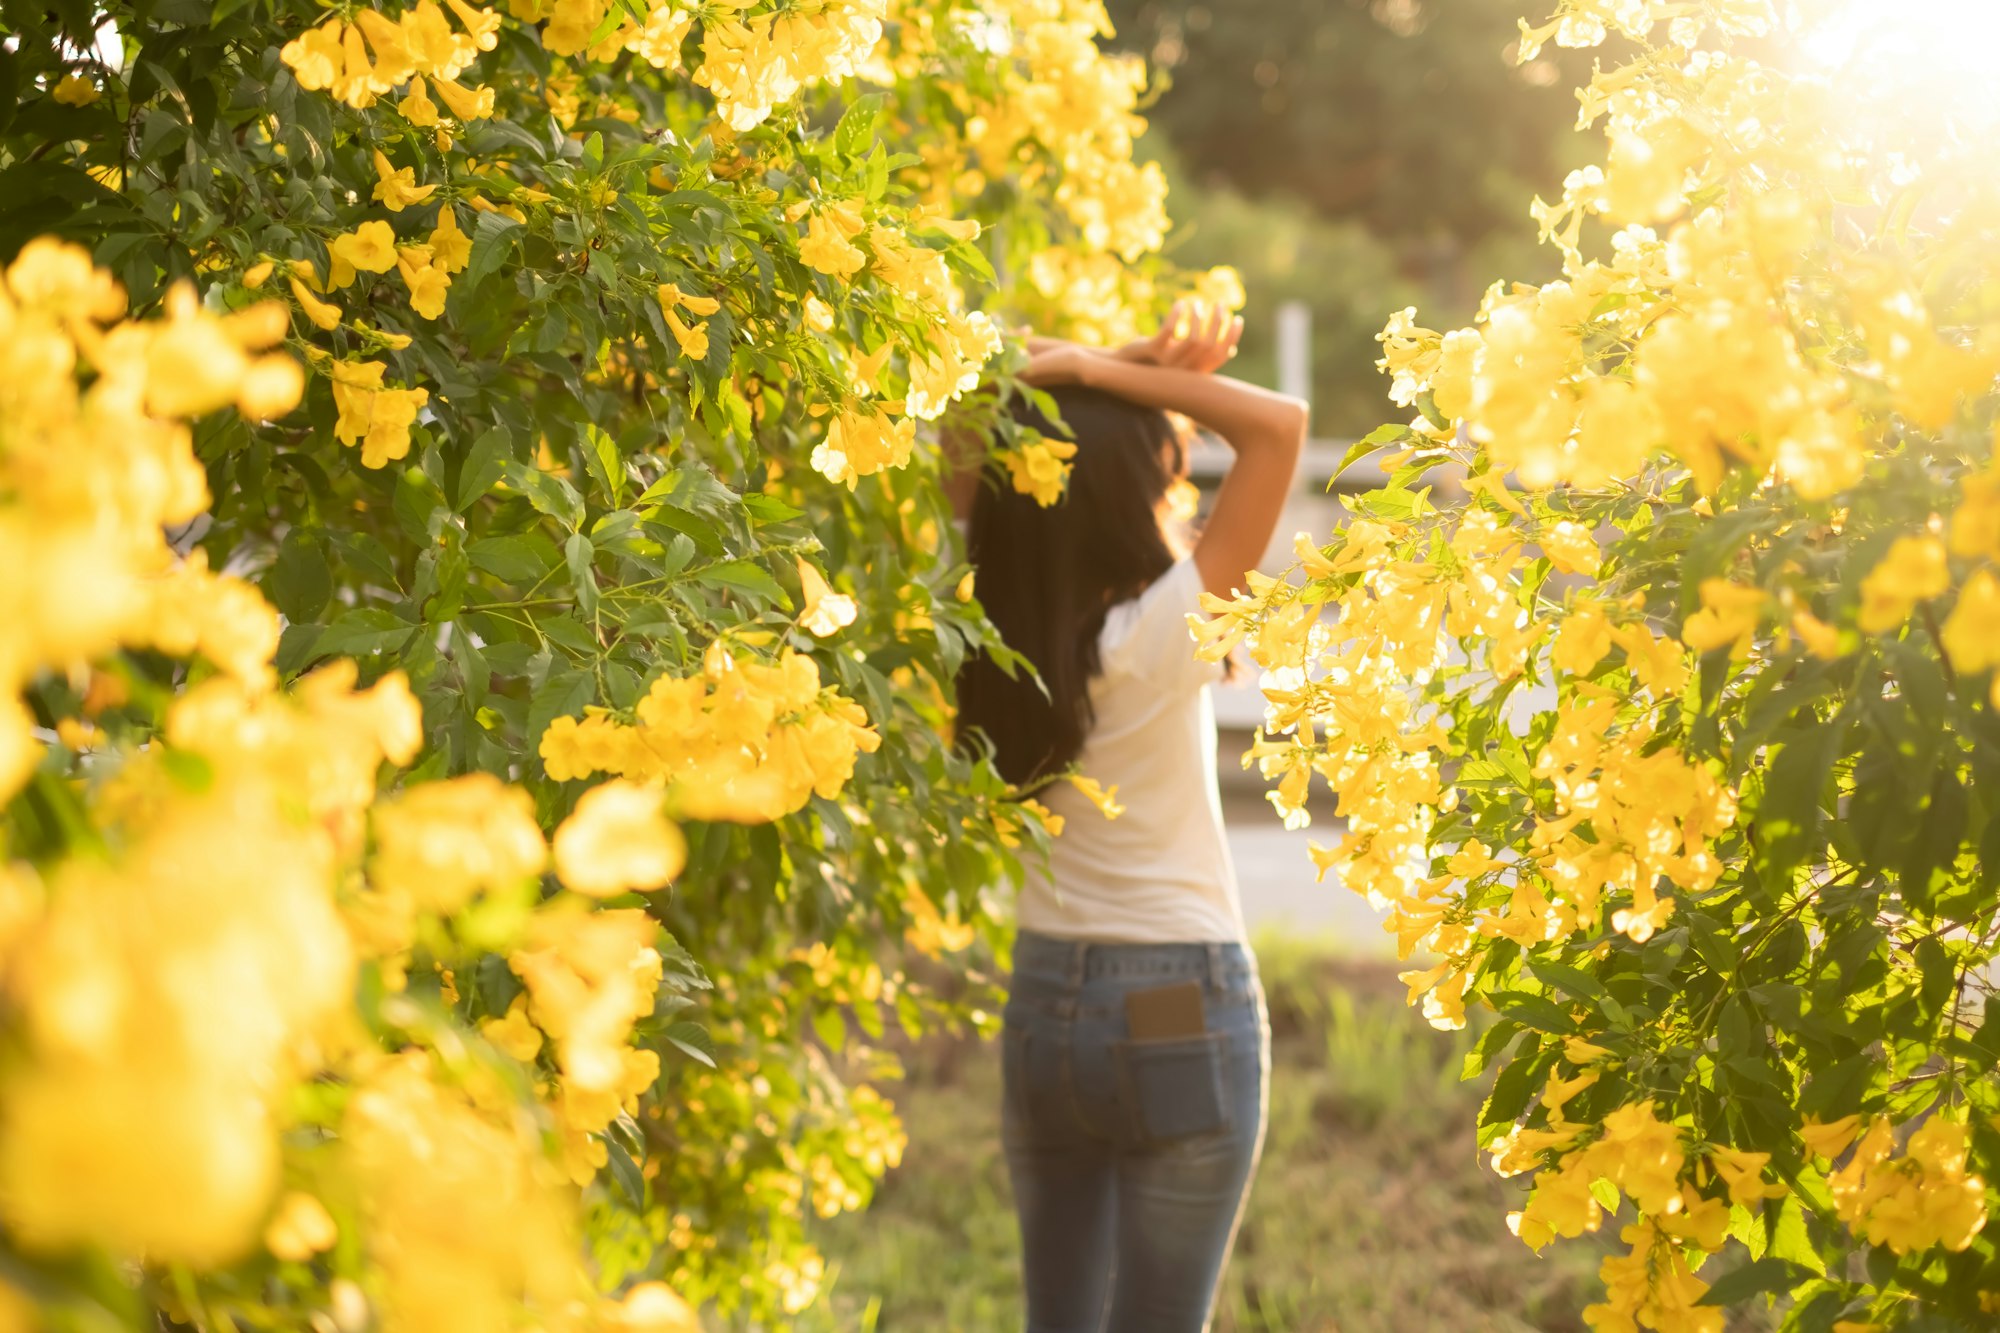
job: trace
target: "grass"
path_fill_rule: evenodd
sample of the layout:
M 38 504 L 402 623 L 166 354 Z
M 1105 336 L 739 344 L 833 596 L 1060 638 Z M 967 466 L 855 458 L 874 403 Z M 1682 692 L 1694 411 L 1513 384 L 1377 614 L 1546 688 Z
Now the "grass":
M 1509 1234 L 1503 1221 L 1522 1189 L 1486 1170 L 1473 1149 L 1473 1124 L 1484 1089 L 1458 1080 L 1469 1035 L 1432 1033 L 1404 1004 L 1390 965 L 1340 960 L 1306 946 L 1271 942 L 1260 948 L 1275 1031 L 1271 1118 L 1265 1154 L 1214 1324 L 1219 1333 L 1360 1333 L 1581 1331 L 1580 1310 L 1593 1298 L 1600 1243 L 1559 1244 L 1537 1258 Z M 997 1132 L 998 1060 L 993 1047 L 971 1043 L 916 1052 L 898 1101 L 911 1137 L 904 1165 L 885 1182 L 871 1210 L 824 1224 L 819 1237 L 829 1261 L 831 1295 L 795 1325 L 808 1333 L 999 1333 L 1021 1329 L 1017 1238 Z

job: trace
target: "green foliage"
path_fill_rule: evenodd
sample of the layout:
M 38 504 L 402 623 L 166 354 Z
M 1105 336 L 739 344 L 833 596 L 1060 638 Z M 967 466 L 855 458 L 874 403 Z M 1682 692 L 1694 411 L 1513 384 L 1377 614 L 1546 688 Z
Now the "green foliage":
M 203 420 L 195 442 L 213 502 L 179 545 L 253 581 L 286 618 L 275 666 L 287 682 L 341 656 L 360 662 L 363 683 L 400 671 L 422 703 L 425 751 L 409 782 L 484 771 L 526 786 L 544 829 L 561 822 L 587 784 L 550 777 L 541 744 L 554 720 L 598 715 L 627 720 L 655 680 L 698 675 L 712 646 L 755 660 L 798 652 L 882 739 L 845 784 L 768 823 L 686 822 L 688 869 L 644 906 L 693 952 L 638 1035 L 666 1064 L 642 1117 L 602 1136 L 606 1165 L 586 1194 L 600 1275 L 608 1288 L 663 1275 L 689 1295 L 772 1321 L 813 1293 L 803 1212 L 858 1206 L 900 1141 L 887 1103 L 832 1072 L 827 1048 L 969 1019 L 986 1001 L 979 986 L 945 999 L 893 968 L 904 934 L 948 915 L 982 965 L 1005 952 L 987 893 L 1017 869 L 1013 795 L 982 760 L 949 744 L 951 682 L 966 653 L 998 645 L 976 601 L 965 598 L 930 443 L 841 481 L 815 460 L 833 419 L 918 396 L 924 366 L 950 366 L 949 393 L 994 352 L 966 297 L 1005 309 L 1028 258 L 1054 245 L 1119 266 L 1147 248 L 1120 233 L 1093 241 L 1052 196 L 1067 167 L 1042 140 L 1102 134 L 1094 161 L 1115 176 L 1134 127 L 1110 95 L 1103 126 L 1029 123 L 968 192 L 968 124 L 1035 78 L 992 40 L 1012 11 L 946 3 L 897 6 L 879 53 L 888 83 L 868 93 L 830 72 L 746 127 L 676 65 L 707 50 L 691 36 L 650 64 L 622 41 L 672 6 L 599 6 L 591 54 L 560 53 L 544 5 L 516 4 L 467 78 L 495 98 L 491 114 L 432 128 L 402 104 L 302 86 L 288 42 L 369 11 L 286 0 L 8 4 L 0 21 L 0 261 L 47 232 L 82 241 L 147 313 L 187 280 L 218 313 L 279 301 L 309 379 L 301 407 L 266 423 L 227 413 Z M 805 216 L 837 202 L 867 221 L 861 272 L 838 276 L 802 253 Z M 822 569 L 859 615 L 833 638 L 806 633 L 800 561 Z M 455 1008 L 465 1025 L 505 1014 L 513 978 L 489 956 Z M 399 262 L 337 277 L 362 227 L 391 227 Z M 441 311 L 419 310 L 415 274 L 450 270 Z M 1093 59 L 1088 30 L 1065 13 L 1041 17 Z M 698 321 L 662 298 L 667 284 L 716 309 Z M 369 406 L 378 387 L 408 408 L 400 427 Z M 133 671 L 171 687 L 171 663 L 134 660 Z M 721 25 L 741 8 L 705 7 L 688 19 Z M 96 91 L 88 100 L 54 95 L 66 76 Z M 445 262 L 451 227 L 466 238 L 459 265 Z M 388 172 L 425 197 L 397 204 Z M 995 395 L 964 409 L 974 431 Z

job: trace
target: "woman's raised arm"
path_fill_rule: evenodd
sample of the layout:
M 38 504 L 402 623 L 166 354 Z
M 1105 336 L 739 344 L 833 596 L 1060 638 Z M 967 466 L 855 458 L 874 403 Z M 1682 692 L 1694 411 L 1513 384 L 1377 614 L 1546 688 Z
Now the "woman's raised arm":
M 1308 407 L 1303 401 L 1211 373 L 1233 355 L 1242 324 L 1220 310 L 1187 312 L 1178 307 L 1160 335 L 1144 344 L 1151 350 L 1147 360 L 1060 343 L 1034 356 L 1022 379 L 1035 385 L 1078 384 L 1110 393 L 1140 405 L 1180 413 L 1219 435 L 1237 455 L 1195 546 L 1194 557 L 1207 591 L 1226 596 L 1242 585 L 1244 573 L 1258 564 L 1268 547 L 1293 484 L 1308 425 Z

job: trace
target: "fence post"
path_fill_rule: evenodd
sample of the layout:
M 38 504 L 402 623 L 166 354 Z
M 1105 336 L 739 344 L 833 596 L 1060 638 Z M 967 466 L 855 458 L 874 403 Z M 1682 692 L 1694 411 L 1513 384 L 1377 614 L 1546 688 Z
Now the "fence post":
M 1311 311 L 1303 301 L 1289 300 L 1279 306 L 1276 313 L 1276 344 L 1277 388 L 1282 393 L 1308 401 L 1312 398 Z

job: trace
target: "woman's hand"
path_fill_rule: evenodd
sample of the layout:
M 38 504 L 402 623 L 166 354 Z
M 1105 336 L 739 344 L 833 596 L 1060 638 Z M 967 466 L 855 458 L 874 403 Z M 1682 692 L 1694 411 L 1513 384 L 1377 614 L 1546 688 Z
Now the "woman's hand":
M 1110 360 L 1204 374 L 1214 373 L 1236 355 L 1244 322 L 1220 307 L 1197 301 L 1181 301 L 1174 304 L 1166 321 L 1154 335 L 1108 351 L 1054 339 L 1030 339 L 1030 362 L 1020 379 L 1040 388 L 1089 383 L 1092 366 Z
M 1122 360 L 1201 373 L 1213 373 L 1235 356 L 1243 327 L 1242 318 L 1231 316 L 1225 309 L 1201 301 L 1177 301 L 1159 330 L 1151 337 L 1133 341 L 1110 354 Z
M 1102 359 L 1108 354 L 1067 342 L 1051 342 L 1032 352 L 1028 366 L 1019 375 L 1021 381 L 1038 388 L 1085 384 L 1089 361 Z

